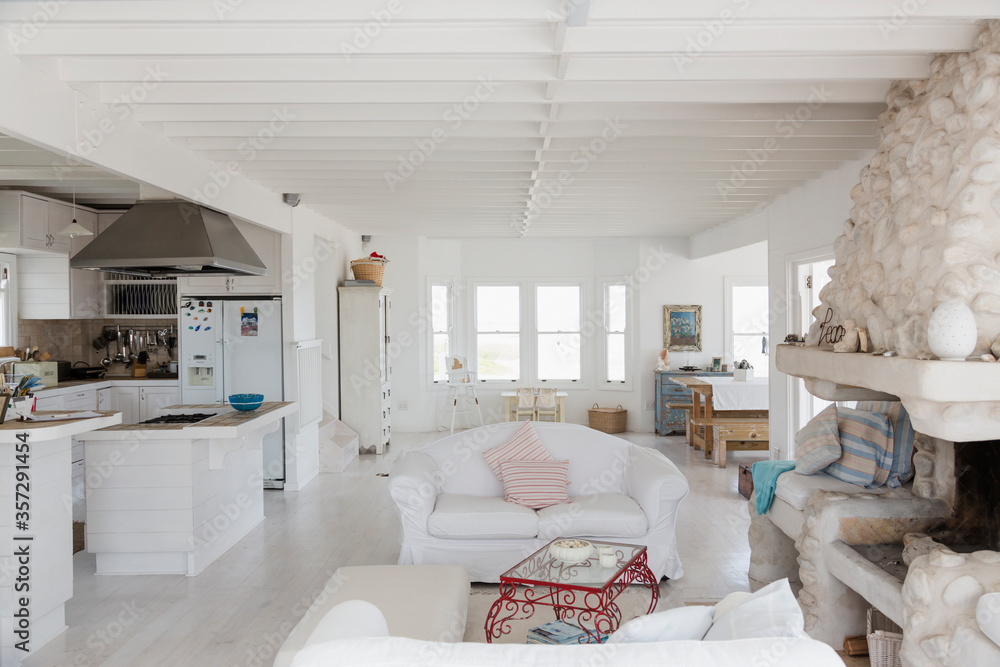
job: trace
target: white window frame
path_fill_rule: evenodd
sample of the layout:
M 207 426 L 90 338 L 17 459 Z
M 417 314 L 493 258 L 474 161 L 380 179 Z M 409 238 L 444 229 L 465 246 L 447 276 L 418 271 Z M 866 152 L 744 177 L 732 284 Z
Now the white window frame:
M 634 296 L 631 282 L 628 277 L 605 277 L 600 279 L 601 319 L 600 329 L 601 337 L 598 347 L 596 358 L 599 365 L 599 388 L 603 390 L 622 391 L 632 391 L 633 384 L 634 316 Z M 607 288 L 613 285 L 621 285 L 625 286 L 626 304 L 625 333 L 625 382 L 607 380 L 607 338 L 609 333 L 606 327 L 608 310 L 607 295 Z
M 582 279 L 567 279 L 563 280 L 533 280 L 529 282 L 531 294 L 531 333 L 528 342 L 530 353 L 530 363 L 528 377 L 540 386 L 559 388 L 579 388 L 587 385 L 588 373 L 588 351 L 590 346 L 584 333 L 586 326 L 586 314 L 585 305 L 588 301 L 588 293 L 586 281 Z M 580 337 L 580 378 L 575 380 L 570 378 L 554 379 L 540 379 L 538 372 L 538 336 L 543 333 L 555 333 L 553 332 L 543 332 L 538 330 L 537 291 L 539 287 L 579 287 L 579 307 L 580 329 L 575 332 L 563 332 L 567 333 L 578 333 Z
M 426 287 L 426 330 L 425 352 L 426 374 L 430 388 L 439 388 L 447 385 L 447 380 L 435 380 L 434 375 L 434 341 L 435 331 L 433 325 L 433 287 L 444 286 L 448 288 L 448 301 L 447 306 L 449 318 L 449 354 L 461 356 L 468 356 L 458 354 L 458 343 L 461 339 L 460 332 L 460 327 L 456 305 L 456 280 L 452 278 L 428 277 Z
M 526 366 L 529 349 L 525 343 L 525 324 L 531 311 L 529 301 L 533 301 L 533 292 L 526 288 L 526 281 L 516 280 L 476 280 L 471 282 L 471 286 L 469 298 L 471 329 L 469 333 L 471 355 L 469 359 L 476 371 L 478 382 L 483 385 L 502 387 L 517 387 L 527 382 Z M 517 286 L 519 290 L 519 328 L 517 332 L 519 339 L 519 378 L 512 380 L 484 379 L 479 374 L 478 337 L 480 333 L 478 326 L 478 311 L 477 306 L 478 288 L 489 286 Z M 514 333 L 512 332 L 495 332 L 499 333 Z
M 729 364 L 729 369 L 733 368 L 732 364 L 736 361 L 734 357 L 734 342 L 735 334 L 733 330 L 732 312 L 734 287 L 768 287 L 768 276 L 724 276 L 724 283 L 725 288 L 724 305 L 724 363 Z M 761 335 L 768 337 L 770 347 L 770 322 L 767 322 L 767 329 Z

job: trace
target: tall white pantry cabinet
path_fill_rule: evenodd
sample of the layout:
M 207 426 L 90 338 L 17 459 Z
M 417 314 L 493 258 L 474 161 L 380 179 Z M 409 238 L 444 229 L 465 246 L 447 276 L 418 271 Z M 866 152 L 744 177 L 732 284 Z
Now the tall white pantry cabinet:
M 340 286 L 339 291 L 340 402 L 341 420 L 359 434 L 359 446 L 364 449 L 373 447 L 380 456 L 390 439 L 391 361 L 389 357 L 389 323 L 391 303 L 391 290 L 375 286 Z

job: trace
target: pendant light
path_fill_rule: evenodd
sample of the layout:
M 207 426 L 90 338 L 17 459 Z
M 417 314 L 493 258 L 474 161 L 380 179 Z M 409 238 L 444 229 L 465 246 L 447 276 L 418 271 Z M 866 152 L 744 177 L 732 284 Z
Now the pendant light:
M 61 231 L 57 233 L 60 235 L 69 236 L 73 238 L 81 236 L 93 236 L 93 232 L 87 229 L 76 221 L 75 210 L 75 185 L 73 188 L 73 218 L 71 223 Z

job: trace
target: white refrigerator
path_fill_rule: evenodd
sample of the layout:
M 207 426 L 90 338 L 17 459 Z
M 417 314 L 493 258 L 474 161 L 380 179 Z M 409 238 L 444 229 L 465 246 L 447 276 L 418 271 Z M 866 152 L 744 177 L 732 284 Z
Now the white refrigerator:
M 182 297 L 180 301 L 179 322 L 179 344 L 181 399 L 184 404 L 228 403 L 228 396 L 239 393 L 263 393 L 265 401 L 283 401 L 283 361 L 281 299 L 221 299 L 217 297 Z M 284 419 L 278 430 L 267 435 L 263 442 L 264 488 L 283 488 L 285 476 L 284 443 Z

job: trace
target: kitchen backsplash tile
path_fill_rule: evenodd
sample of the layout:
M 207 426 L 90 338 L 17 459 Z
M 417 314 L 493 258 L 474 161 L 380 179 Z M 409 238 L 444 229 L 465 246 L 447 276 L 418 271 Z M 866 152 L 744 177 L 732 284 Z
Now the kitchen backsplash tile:
M 92 340 L 101 335 L 106 326 L 112 327 L 116 324 L 120 325 L 124 333 L 127 329 L 146 330 L 166 329 L 173 325 L 176 331 L 177 322 L 176 318 L 140 319 L 125 320 L 103 319 L 79 320 L 75 319 L 61 320 L 18 320 L 18 348 L 23 349 L 37 345 L 42 352 L 49 352 L 54 360 L 64 360 L 72 362 L 83 361 L 92 366 L 98 366 L 105 354 L 104 350 L 95 350 L 92 345 Z M 177 352 L 174 348 L 172 356 L 160 348 L 157 354 L 150 354 L 150 365 L 177 359 Z M 124 364 L 112 364 L 109 373 L 125 373 Z M 111 357 L 115 355 L 115 343 L 110 344 Z

